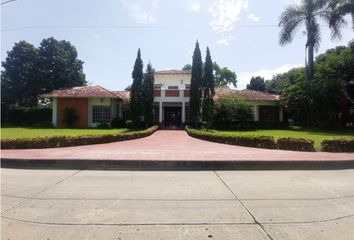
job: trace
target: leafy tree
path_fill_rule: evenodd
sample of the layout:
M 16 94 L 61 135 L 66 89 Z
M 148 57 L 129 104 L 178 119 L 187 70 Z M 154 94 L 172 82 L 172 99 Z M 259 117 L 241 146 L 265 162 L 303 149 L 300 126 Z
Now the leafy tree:
M 132 127 L 135 128 L 139 128 L 142 115 L 143 115 L 143 104 L 142 93 L 143 71 L 143 62 L 141 58 L 140 47 L 138 50 L 137 57 L 135 61 L 134 68 L 132 74 L 133 82 L 131 86 L 130 95 L 130 103 L 131 113 Z
M 213 63 L 214 77 L 214 85 L 217 87 L 224 87 L 229 85 L 233 85 L 235 88 L 237 85 L 237 78 L 236 73 L 230 70 L 226 67 L 221 68 L 216 62 Z M 182 69 L 182 70 L 187 71 L 191 71 L 192 69 L 192 65 L 190 64 L 186 64 Z M 204 69 L 204 65 L 203 63 L 203 67 Z
M 197 127 L 200 120 L 201 114 L 201 108 L 202 86 L 202 59 L 198 41 L 196 43 L 194 52 L 193 56 L 192 71 L 191 76 L 190 97 L 190 102 L 189 113 L 191 122 L 193 123 L 195 127 Z
M 230 70 L 226 67 L 220 68 L 220 67 L 215 61 L 213 64 L 215 80 L 215 86 L 219 87 L 223 87 L 229 85 L 233 85 L 235 88 L 237 85 L 237 78 L 236 73 Z
M 304 68 L 294 68 L 285 73 L 275 75 L 271 80 L 266 80 L 265 83 L 266 92 L 274 94 L 278 94 L 281 95 L 284 91 L 285 89 L 291 85 L 295 84 L 296 80 L 297 79 L 298 79 L 304 75 Z
M 1 71 L 1 101 L 3 105 L 10 106 L 10 105 L 17 106 L 23 106 L 27 107 L 35 105 L 37 101 L 37 96 L 40 92 L 38 86 L 38 61 L 39 57 L 38 50 L 31 44 L 21 40 L 19 43 L 15 43 L 14 47 L 7 54 L 6 60 L 2 63 L 3 71 Z
M 128 91 L 132 90 L 131 89 L 131 85 L 129 85 L 123 90 Z
M 248 121 L 252 121 L 253 119 L 253 107 L 249 104 L 241 97 L 233 95 L 229 95 L 222 98 L 215 102 L 215 113 L 214 120 L 217 121 L 234 121 L 239 122 L 242 124 Z
M 66 87 L 79 86 L 86 85 L 85 75 L 82 68 L 83 62 L 77 59 L 77 51 L 68 41 L 59 41 L 53 38 L 43 39 L 38 49 L 32 45 L 24 41 L 15 44 L 12 50 L 8 52 L 8 56 L 2 64 L 4 69 L 1 74 L 2 100 L 2 104 L 8 106 L 19 106 L 28 107 L 37 105 L 37 98 L 39 94 Z
M 246 88 L 250 90 L 260 91 L 265 92 L 266 88 L 264 78 L 259 76 L 255 77 L 252 77 L 250 81 L 250 83 L 249 85 L 248 83 Z
M 154 70 L 150 62 L 147 66 L 146 72 L 144 76 L 144 79 L 142 87 L 144 107 L 144 118 L 147 126 L 146 127 L 152 126 L 153 124 L 153 111 L 154 91 Z
M 281 27 L 279 45 L 285 45 L 292 42 L 296 30 L 303 24 L 306 26 L 307 41 L 305 45 L 306 54 L 305 63 L 306 67 L 305 72 L 307 80 L 312 80 L 314 75 L 314 51 L 317 51 L 319 47 L 321 38 L 320 25 L 318 22 L 319 17 L 323 19 L 328 23 L 331 30 L 332 38 L 341 38 L 340 29 L 345 23 L 343 16 L 339 14 L 335 15 L 337 20 L 333 21 L 333 13 L 338 6 L 333 0 L 302 0 L 299 4 L 289 5 L 280 16 L 279 26 Z
M 184 71 L 191 71 L 192 69 L 192 65 L 191 64 L 187 64 L 181 69 Z
M 77 86 L 83 86 L 87 84 L 83 70 L 83 61 L 77 59 L 77 51 L 75 47 L 69 42 L 64 40 L 59 41 L 52 37 L 47 39 L 43 39 L 40 44 L 39 51 L 40 59 L 39 64 L 41 72 L 40 77 L 43 92 L 48 92 L 52 91 L 56 89 Z
M 213 120 L 213 111 L 214 103 L 213 98 L 215 94 L 214 85 L 213 64 L 210 53 L 209 48 L 207 47 L 205 63 L 203 79 L 203 115 L 204 119 L 207 123 L 207 128 L 210 128 L 212 120 Z

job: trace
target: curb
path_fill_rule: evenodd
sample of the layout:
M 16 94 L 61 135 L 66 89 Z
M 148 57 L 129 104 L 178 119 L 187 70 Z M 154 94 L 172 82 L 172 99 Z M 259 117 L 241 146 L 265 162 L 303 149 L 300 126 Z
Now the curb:
M 94 170 L 152 170 L 156 171 L 169 170 L 179 171 L 198 170 L 200 171 L 205 170 L 315 170 L 346 169 L 354 169 L 354 160 L 337 160 L 333 161 L 325 160 L 319 160 L 310 161 L 306 160 L 278 161 L 271 160 L 267 161 L 248 160 L 224 161 L 217 160 L 213 161 L 195 161 L 179 160 L 173 161 L 131 160 L 98 160 L 76 159 L 55 159 L 51 160 L 45 159 L 19 159 L 1 158 L 1 168 L 35 169 L 71 169 Z

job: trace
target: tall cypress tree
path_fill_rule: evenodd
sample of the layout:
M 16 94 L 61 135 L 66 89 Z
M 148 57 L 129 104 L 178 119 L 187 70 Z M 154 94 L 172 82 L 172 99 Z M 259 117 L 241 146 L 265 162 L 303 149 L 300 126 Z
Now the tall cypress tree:
M 190 91 L 190 105 L 189 110 L 190 120 L 194 125 L 194 127 L 197 127 L 200 120 L 201 112 L 201 106 L 202 88 L 201 83 L 202 85 L 202 59 L 198 41 L 197 40 L 195 47 L 192 64 L 191 80 Z
M 143 87 L 143 93 L 144 113 L 144 118 L 146 123 L 146 127 L 148 127 L 152 126 L 153 122 L 153 111 L 154 91 L 154 70 L 150 62 L 147 66 L 146 72 L 144 75 L 144 79 L 142 89 Z
M 142 115 L 143 115 L 143 104 L 142 93 L 143 71 L 143 63 L 141 58 L 140 47 L 138 50 L 137 57 L 135 61 L 134 68 L 132 74 L 133 82 L 131 88 L 130 95 L 130 99 L 131 119 L 133 124 L 132 128 L 139 128 Z
M 204 119 L 207 123 L 207 127 L 210 128 L 213 118 L 213 111 L 214 103 L 213 98 L 215 94 L 214 85 L 213 63 L 211 57 L 210 52 L 208 47 L 207 47 L 205 63 L 203 79 L 203 117 Z

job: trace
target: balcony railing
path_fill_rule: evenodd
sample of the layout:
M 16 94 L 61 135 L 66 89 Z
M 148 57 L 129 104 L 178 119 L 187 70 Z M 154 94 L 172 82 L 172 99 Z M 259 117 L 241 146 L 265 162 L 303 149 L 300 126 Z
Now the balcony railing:
M 178 90 L 164 89 L 160 90 L 156 89 L 154 91 L 154 96 L 157 97 L 190 97 L 189 90 L 184 89 Z

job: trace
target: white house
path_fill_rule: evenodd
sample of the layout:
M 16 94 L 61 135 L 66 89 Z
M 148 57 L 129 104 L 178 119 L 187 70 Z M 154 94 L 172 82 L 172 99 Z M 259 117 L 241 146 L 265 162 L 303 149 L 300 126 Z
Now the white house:
M 130 91 L 111 91 L 99 86 L 88 86 L 86 87 L 76 87 L 65 89 L 56 90 L 50 93 L 41 95 L 43 97 L 52 99 L 53 113 L 52 121 L 54 126 L 59 127 L 64 127 L 64 109 L 69 107 L 74 108 L 78 118 L 73 127 L 97 127 L 100 123 L 105 123 L 109 124 L 114 118 L 119 118 L 123 117 L 122 106 L 122 102 L 129 99 Z M 191 77 L 191 72 L 178 70 L 167 70 L 155 72 L 153 113 L 154 111 L 154 121 L 164 127 L 171 128 L 181 127 L 190 120 L 188 119 L 189 105 L 189 92 Z M 229 95 L 239 95 L 244 97 L 246 101 L 253 105 L 254 111 L 254 120 L 272 122 L 279 121 L 283 121 L 283 111 L 279 104 L 279 95 L 275 95 L 262 92 L 247 90 L 235 90 L 227 88 L 216 88 L 214 100 Z

